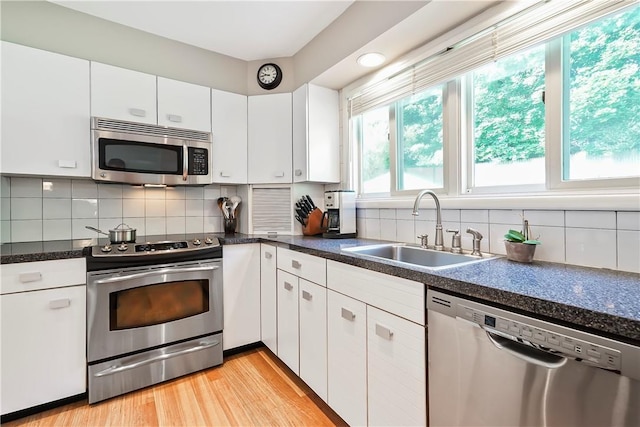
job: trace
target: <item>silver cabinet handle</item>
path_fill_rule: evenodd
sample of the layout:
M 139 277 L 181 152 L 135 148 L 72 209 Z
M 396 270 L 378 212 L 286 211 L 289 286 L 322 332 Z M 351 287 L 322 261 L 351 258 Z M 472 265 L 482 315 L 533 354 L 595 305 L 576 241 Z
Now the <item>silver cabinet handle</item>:
M 301 268 L 301 263 L 295 260 L 292 260 L 292 267 L 297 269 Z
M 178 356 L 195 352 L 216 346 L 220 344 L 220 340 L 215 340 L 210 342 L 202 341 L 195 346 L 169 353 L 161 354 L 157 356 L 146 359 L 142 359 L 141 357 L 147 357 L 146 355 L 136 356 L 124 360 L 122 364 L 118 364 L 114 365 L 94 374 L 94 377 L 101 377 L 118 373 L 119 372 L 130 370 L 142 366 L 169 359 Z
M 189 162 L 188 155 L 188 148 L 186 143 L 184 144 L 183 145 L 183 172 L 182 176 L 184 182 L 188 180 L 188 166 Z
M 307 291 L 302 290 L 302 298 L 309 301 L 312 299 L 312 294 Z
M 284 282 L 284 288 L 289 291 L 291 291 L 293 288 L 292 284 L 288 283 L 289 282 Z
M 129 111 L 130 114 L 137 117 L 146 117 L 146 111 L 143 109 L 134 108 L 130 108 Z
M 347 320 L 352 321 L 355 319 L 356 315 L 351 311 L 345 308 L 342 308 L 341 311 L 341 317 Z
M 49 308 L 54 309 L 59 309 L 69 307 L 71 303 L 71 299 L 60 299 L 58 300 L 53 300 L 49 302 Z
M 296 169 L 295 172 L 295 176 L 302 176 L 302 170 L 300 169 Z
M 269 252 L 265 252 L 265 257 L 266 259 L 270 259 L 272 258 L 272 254 Z
M 376 323 L 376 327 L 375 329 L 376 335 L 377 335 L 387 340 L 391 340 L 392 336 L 393 336 L 393 332 L 388 328 Z
M 177 123 L 181 123 L 182 122 L 182 118 L 180 115 L 168 114 L 167 113 L 167 117 L 168 121 Z
M 22 283 L 27 283 L 42 280 L 42 274 L 39 272 L 29 272 L 27 273 L 23 273 L 18 276 L 18 280 Z
M 221 171 L 220 173 L 220 177 L 222 177 L 226 178 L 231 177 L 230 173 L 225 171 Z
M 77 168 L 77 162 L 74 160 L 58 160 L 58 167 L 61 168 Z
M 286 176 L 284 175 L 286 174 L 282 171 L 283 172 L 276 172 L 274 173 L 274 177 L 278 177 L 278 178 Z
M 123 276 L 112 277 L 95 281 L 94 284 L 101 284 L 117 282 L 147 277 L 152 276 L 168 274 L 174 274 L 196 272 L 211 271 L 215 270 L 219 268 L 218 266 L 212 266 L 210 267 L 205 267 L 183 268 L 176 269 L 174 268 L 167 268 L 151 271 L 129 275 Z

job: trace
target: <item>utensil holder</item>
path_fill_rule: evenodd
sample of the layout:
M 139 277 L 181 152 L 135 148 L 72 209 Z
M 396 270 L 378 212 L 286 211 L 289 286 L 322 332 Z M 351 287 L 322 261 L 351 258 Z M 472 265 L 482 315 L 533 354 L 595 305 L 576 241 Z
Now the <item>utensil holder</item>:
M 235 234 L 237 225 L 237 219 L 235 218 L 231 218 L 229 219 L 225 218 L 224 221 L 224 230 L 225 234 L 229 235 L 231 234 Z

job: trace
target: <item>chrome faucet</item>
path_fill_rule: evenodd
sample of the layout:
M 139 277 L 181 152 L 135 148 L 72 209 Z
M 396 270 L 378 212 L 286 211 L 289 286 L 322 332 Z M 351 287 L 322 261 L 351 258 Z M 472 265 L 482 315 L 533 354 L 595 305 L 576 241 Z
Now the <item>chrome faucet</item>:
M 434 199 L 436 207 L 436 227 L 435 242 L 434 249 L 440 251 L 444 250 L 443 239 L 443 234 L 441 216 L 441 212 L 439 200 L 434 192 L 430 190 L 422 190 L 417 196 L 415 200 L 412 215 L 417 216 L 419 215 L 419 205 L 422 198 L 425 194 L 429 194 Z
M 481 241 L 483 237 L 483 235 L 478 231 L 472 228 L 467 228 L 466 232 L 472 235 L 473 237 L 473 249 L 471 255 L 482 256 L 482 254 L 480 250 Z

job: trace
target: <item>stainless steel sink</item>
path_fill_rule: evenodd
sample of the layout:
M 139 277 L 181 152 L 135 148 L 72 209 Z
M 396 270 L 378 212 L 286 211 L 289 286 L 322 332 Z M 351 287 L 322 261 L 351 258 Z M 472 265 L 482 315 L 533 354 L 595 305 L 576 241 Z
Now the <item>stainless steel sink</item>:
M 458 254 L 442 251 L 438 251 L 405 244 L 381 244 L 377 245 L 358 246 L 342 249 L 343 251 L 361 255 L 390 260 L 402 263 L 424 267 L 434 270 L 437 270 L 465 265 L 485 261 L 496 257 L 495 255 L 485 254 L 481 257 L 464 254 Z

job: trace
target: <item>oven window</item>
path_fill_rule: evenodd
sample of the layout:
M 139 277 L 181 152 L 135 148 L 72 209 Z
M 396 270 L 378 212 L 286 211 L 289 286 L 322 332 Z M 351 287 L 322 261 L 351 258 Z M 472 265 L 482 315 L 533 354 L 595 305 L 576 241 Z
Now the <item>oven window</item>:
M 182 175 L 183 155 L 183 146 L 155 144 L 131 141 L 127 141 L 104 138 L 99 138 L 99 161 L 101 169 L 130 172 Z
M 204 313 L 209 310 L 208 280 L 191 280 L 189 281 L 180 281 L 151 285 L 110 293 L 110 330 L 118 330 L 155 325 L 173 321 Z

